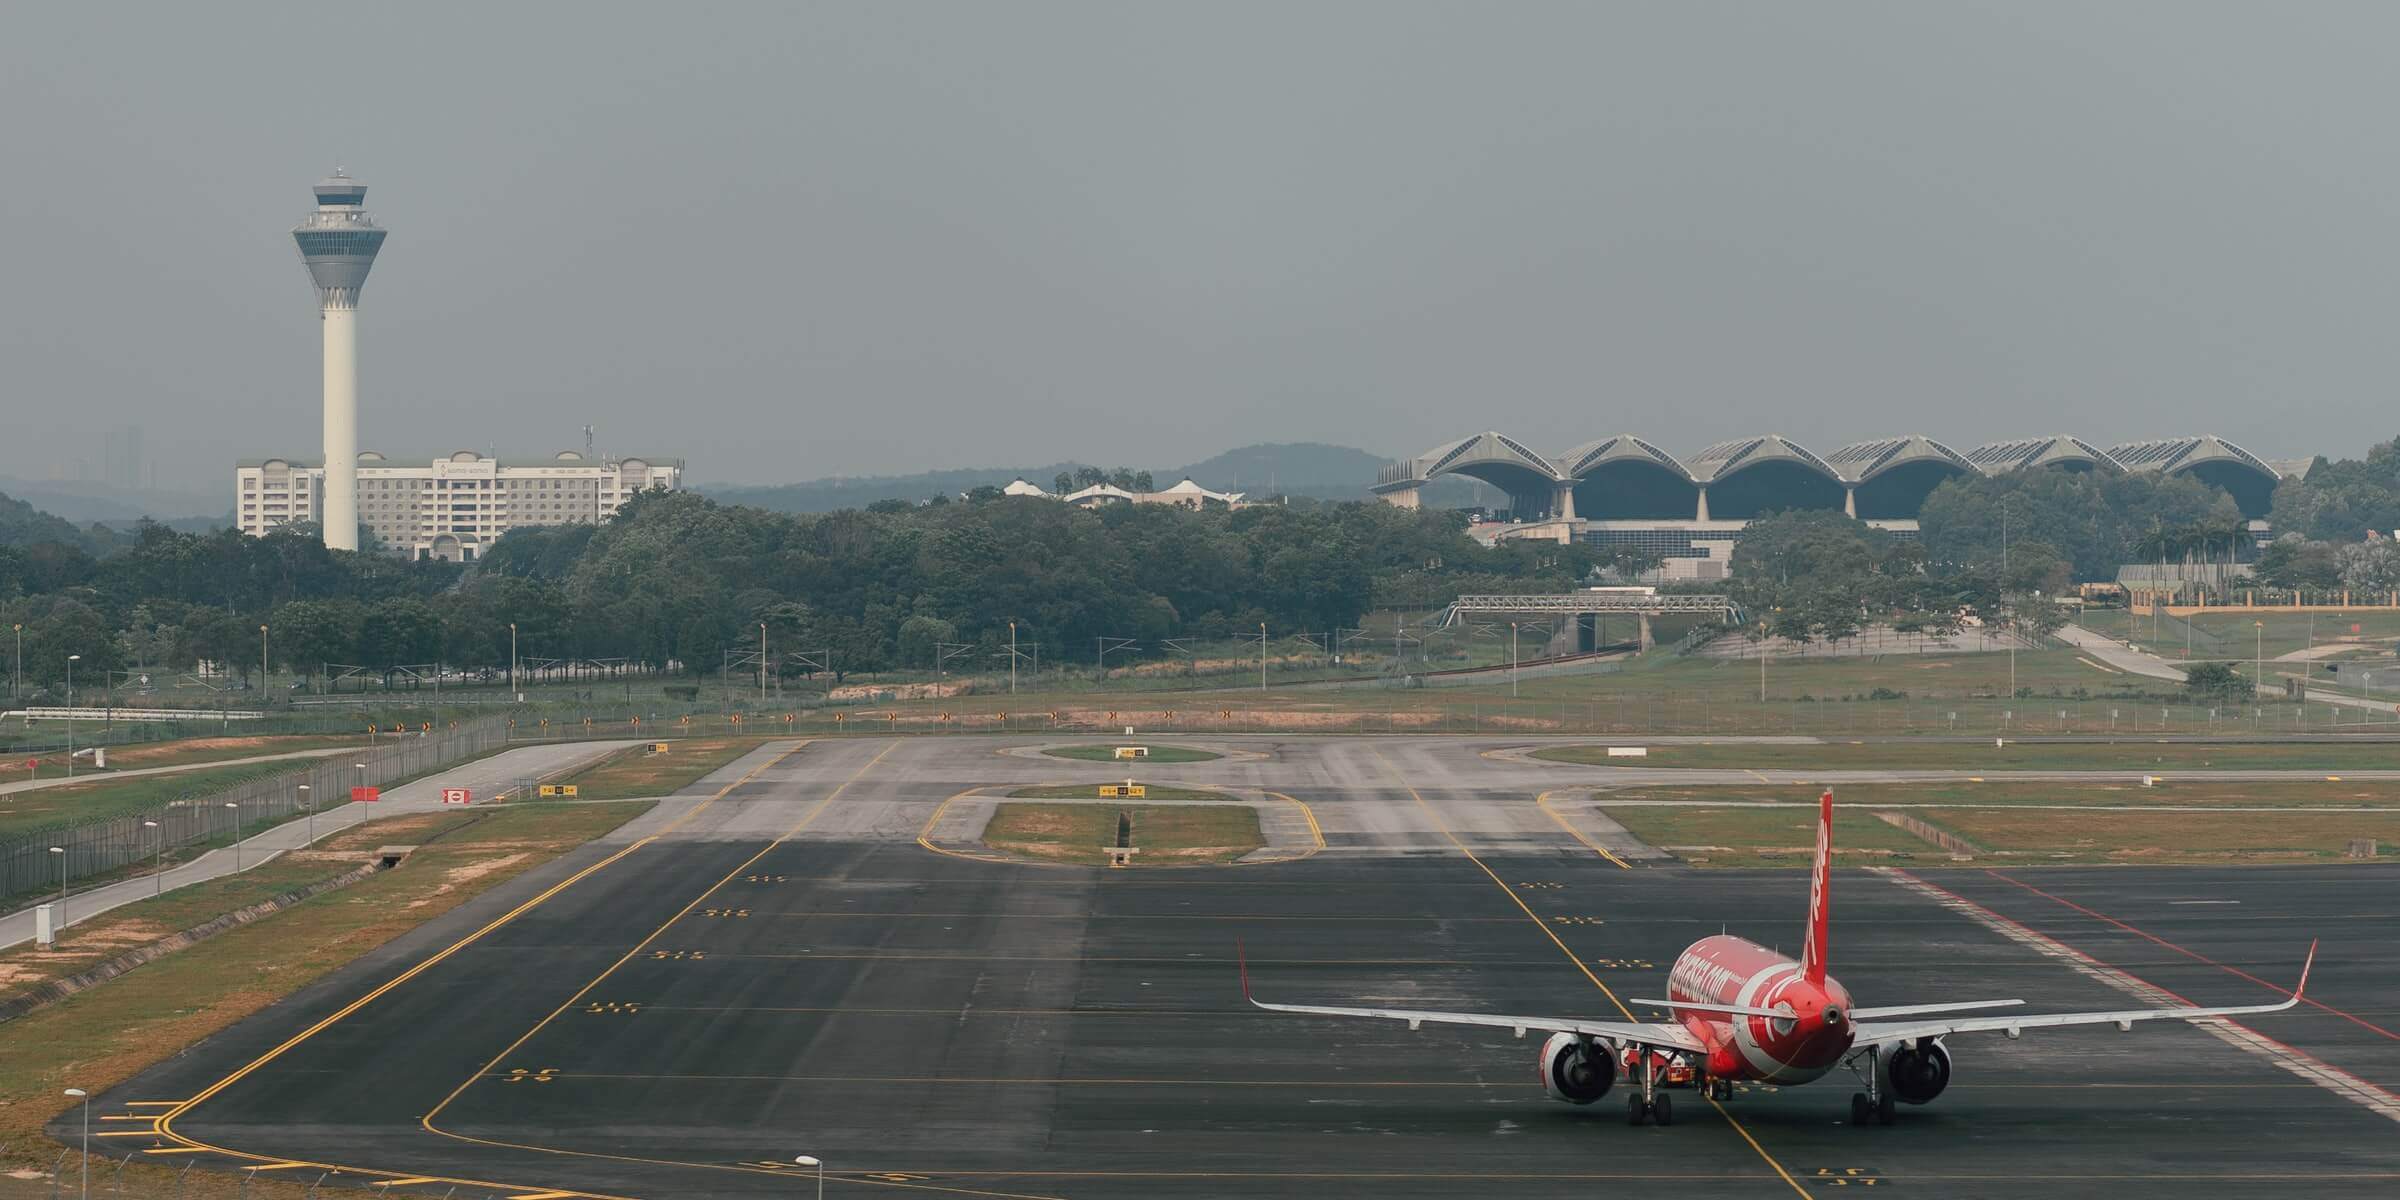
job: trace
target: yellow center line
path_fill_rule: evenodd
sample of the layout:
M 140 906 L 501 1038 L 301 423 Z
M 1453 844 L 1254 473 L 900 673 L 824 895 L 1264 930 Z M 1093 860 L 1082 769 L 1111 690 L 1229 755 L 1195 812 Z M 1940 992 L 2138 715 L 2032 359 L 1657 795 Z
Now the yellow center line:
M 159 1119 L 158 1132 L 180 1144 L 148 1153 L 212 1153 L 258 1162 L 280 1162 L 284 1159 L 222 1148 L 172 1131 L 172 1122 L 257 1070 L 352 1015 L 385 994 L 425 972 L 588 877 L 616 863 L 674 831 L 724 797 L 806 746 L 803 740 L 735 780 L 657 831 L 632 843 L 545 890 L 297 1034 L 187 1100 L 171 1102 L 128 1102 L 133 1105 L 170 1105 Z M 305 1165 L 377 1175 L 397 1174 L 341 1164 L 312 1162 Z M 490 1181 L 447 1177 L 440 1181 L 475 1187 L 510 1188 Z
M 1642 1023 L 1619 998 L 1519 895 L 1454 833 L 1432 805 L 1386 760 L 1378 747 L 1369 749 L 1449 841 L 1505 894 L 1561 953 L 1606 997 L 1629 1022 Z M 1712 1098 L 1704 1096 L 1738 1134 L 1794 1192 L 1805 1198 L 1809 1194 L 1784 1166 L 1760 1144 L 1726 1108 Z
M 435 1128 L 432 1122 L 444 1108 L 481 1077 L 494 1070 L 499 1062 L 518 1050 L 557 1017 L 567 1011 L 679 921 L 688 916 L 710 896 L 750 870 L 756 863 L 810 826 L 847 788 L 879 764 L 900 742 L 890 742 L 869 761 L 831 791 L 801 819 L 714 884 L 703 890 L 624 954 L 502 1050 L 432 1107 L 419 1122 L 424 1129 L 444 1136 L 461 1137 Z
M 1578 841 L 1621 869 L 1630 869 L 1630 864 L 1604 847 L 1593 841 L 1567 820 L 1565 816 L 1550 805 L 1549 800 L 1553 792 L 1544 792 L 1537 796 L 1537 806 Z

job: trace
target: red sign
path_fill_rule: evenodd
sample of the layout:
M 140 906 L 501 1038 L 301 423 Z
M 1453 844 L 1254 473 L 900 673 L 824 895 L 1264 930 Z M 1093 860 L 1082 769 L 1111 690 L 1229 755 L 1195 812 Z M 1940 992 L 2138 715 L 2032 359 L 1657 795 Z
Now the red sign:
M 378 800 L 380 795 L 380 788 L 369 786 L 354 786 L 351 790 L 351 801 L 356 802 L 374 802 Z
M 30 771 L 38 769 L 38 759 L 27 759 L 23 764 L 24 768 Z
M 442 803 L 447 804 L 457 804 L 462 805 L 471 803 L 471 790 L 464 788 L 443 788 L 442 793 Z

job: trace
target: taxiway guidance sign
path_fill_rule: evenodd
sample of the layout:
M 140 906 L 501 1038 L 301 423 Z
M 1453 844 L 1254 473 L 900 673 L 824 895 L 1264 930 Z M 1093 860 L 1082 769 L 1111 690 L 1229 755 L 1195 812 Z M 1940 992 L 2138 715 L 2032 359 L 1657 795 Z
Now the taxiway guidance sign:
M 354 786 L 350 792 L 352 802 L 371 803 L 379 800 L 380 792 L 379 788 L 371 786 Z
M 442 803 L 447 804 L 454 804 L 463 805 L 471 803 L 471 789 L 456 787 L 445 787 L 442 791 Z

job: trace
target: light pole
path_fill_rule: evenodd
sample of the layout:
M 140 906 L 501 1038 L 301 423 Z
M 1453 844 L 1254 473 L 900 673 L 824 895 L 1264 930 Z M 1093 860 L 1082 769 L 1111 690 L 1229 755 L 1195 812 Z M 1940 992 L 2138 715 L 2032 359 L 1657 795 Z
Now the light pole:
M 816 1175 L 818 1200 L 822 1200 L 823 1194 L 823 1163 L 818 1157 L 804 1155 L 794 1158 L 795 1165 L 805 1168 L 814 1168 Z
M 510 637 L 510 656 L 509 687 L 513 699 L 518 693 L 517 625 L 512 621 L 508 626 Z
M 67 898 L 67 874 L 66 851 L 63 846 L 51 846 L 47 848 L 49 854 L 58 856 L 60 887 L 58 906 L 53 928 L 62 929 L 65 922 L 65 906 Z
M 298 798 L 306 810 L 306 828 L 307 844 L 312 847 L 314 842 L 313 825 L 314 805 L 310 785 L 302 784 L 296 786 L 296 791 L 303 794 Z
M 89 1170 L 88 1166 L 90 1127 L 90 1109 L 88 1092 L 79 1088 L 71 1088 L 64 1091 L 64 1096 L 81 1102 L 82 1112 L 81 1180 L 79 1193 L 87 1200 L 89 1195 Z
M 767 624 L 762 621 L 759 625 L 760 638 L 759 665 L 759 702 L 763 712 L 767 701 L 767 659 L 768 641 Z
M 2263 667 L 2263 620 L 2254 620 L 2254 666 L 2253 677 L 2254 693 L 2262 689 L 2264 684 Z
M 1017 690 L 1017 665 L 1018 661 L 1017 642 L 1017 623 L 1011 619 L 1008 623 L 1010 638 L 1010 692 L 1013 696 Z
M 155 820 L 144 820 L 143 826 L 153 831 L 154 847 L 154 895 L 163 894 L 163 832 L 159 822 Z
M 1266 688 L 1266 659 L 1265 652 L 1267 641 L 1267 625 L 1261 621 L 1259 628 L 1259 651 L 1260 689 L 1263 693 Z
M 267 692 L 269 669 L 269 626 L 263 622 L 259 627 L 261 638 L 261 677 L 260 694 L 262 703 Z
M 12 663 L 11 686 L 11 701 L 20 699 L 22 670 L 22 623 L 12 623 L 12 629 L 14 636 L 15 651 Z
M 225 803 L 223 807 L 234 811 L 235 841 L 234 845 L 237 855 L 237 872 L 241 871 L 242 853 L 242 822 L 239 801 Z
M 363 789 L 367 784 L 367 763 L 354 763 L 355 768 L 360 772 L 360 785 Z M 359 823 L 362 828 L 368 823 L 368 814 L 372 809 L 362 808 L 362 815 Z
M 1511 685 L 1512 699 L 1518 698 L 1519 666 L 1518 644 L 1519 622 L 1511 621 L 1511 644 L 1512 662 Z
M 74 731 L 73 704 L 73 664 L 81 659 L 81 655 L 71 654 L 66 659 L 67 704 L 70 711 L 67 717 L 67 742 L 66 777 L 72 779 L 75 755 L 73 736 Z

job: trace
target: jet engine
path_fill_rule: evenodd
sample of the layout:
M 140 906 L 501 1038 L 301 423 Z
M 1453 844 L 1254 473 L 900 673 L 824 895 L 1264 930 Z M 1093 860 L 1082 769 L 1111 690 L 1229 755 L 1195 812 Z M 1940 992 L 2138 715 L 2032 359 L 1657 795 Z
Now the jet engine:
M 1554 1100 L 1579 1105 L 1589 1105 L 1601 1099 L 1609 1092 L 1615 1078 L 1615 1057 L 1608 1043 L 1595 1040 L 1588 1041 L 1572 1033 L 1554 1033 L 1542 1046 L 1538 1064 L 1545 1092 Z
M 1883 1085 L 1897 1100 L 1919 1105 L 1930 1102 L 1944 1091 L 1951 1078 L 1951 1059 L 1945 1048 L 1937 1042 L 1928 1041 L 1899 1047 L 1882 1057 Z

